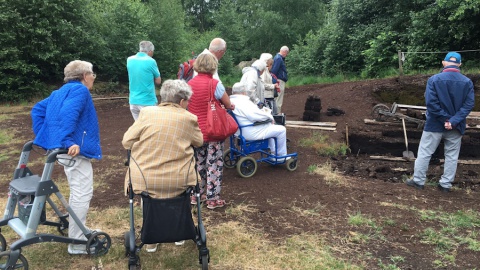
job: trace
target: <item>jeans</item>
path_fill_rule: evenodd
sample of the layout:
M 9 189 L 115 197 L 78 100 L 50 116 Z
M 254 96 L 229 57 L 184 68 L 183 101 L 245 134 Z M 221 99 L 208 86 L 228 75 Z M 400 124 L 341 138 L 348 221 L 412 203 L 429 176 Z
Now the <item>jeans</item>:
M 437 148 L 443 138 L 444 144 L 445 160 L 444 167 L 444 171 L 439 182 L 442 187 L 447 188 L 451 188 L 453 182 L 455 177 L 460 149 L 462 136 L 458 130 L 449 130 L 451 131 L 439 132 L 433 132 L 423 131 L 414 168 L 414 181 L 420 185 L 424 185 L 426 181 L 426 175 L 431 157 Z

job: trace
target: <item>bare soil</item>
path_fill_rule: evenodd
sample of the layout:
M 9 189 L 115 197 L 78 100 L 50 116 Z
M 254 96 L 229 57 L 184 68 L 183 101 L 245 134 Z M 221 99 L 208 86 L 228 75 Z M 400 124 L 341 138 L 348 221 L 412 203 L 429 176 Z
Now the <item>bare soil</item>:
M 386 125 L 366 125 L 363 119 L 371 119 L 372 107 L 380 102 L 390 106 L 395 102 L 413 105 L 423 105 L 423 93 L 428 76 L 414 76 L 409 77 L 293 87 L 287 88 L 283 110 L 289 120 L 302 120 L 305 102 L 309 95 L 319 96 L 322 102 L 321 121 L 337 123 L 337 131 L 319 131 L 331 137 L 332 141 L 346 142 L 347 130 L 351 153 L 342 157 L 321 157 L 313 149 L 300 146 L 299 141 L 312 135 L 313 130 L 287 127 L 287 135 L 290 140 L 289 152 L 298 152 L 299 165 L 296 171 L 290 172 L 283 166 L 260 164 L 256 174 L 250 178 L 241 178 L 234 169 L 225 169 L 222 195 L 230 206 L 244 204 L 255 206 L 253 213 L 246 213 L 251 221 L 249 225 L 262 230 L 269 239 L 280 242 L 290 235 L 308 232 L 322 235 L 338 258 L 349 259 L 367 269 L 381 269 L 379 261 L 388 266 L 396 255 L 405 258 L 395 264 L 401 269 L 435 269 L 434 260 L 438 258 L 433 245 L 421 242 L 421 232 L 428 227 L 441 229 L 442 224 L 419 219 L 419 213 L 406 208 L 411 207 L 451 213 L 461 210 L 471 209 L 478 212 L 480 208 L 479 183 L 480 166 L 459 164 L 453 192 L 446 194 L 438 191 L 435 184 L 426 186 L 425 190 L 417 190 L 407 186 L 403 182 L 405 177 L 413 173 L 413 162 L 399 161 L 371 160 L 370 155 L 401 157 L 405 147 L 402 126 L 397 123 Z M 122 136 L 133 122 L 126 99 L 95 100 L 101 128 L 102 147 L 105 158 L 94 164 L 95 175 L 107 175 L 107 184 L 95 190 L 92 206 L 100 208 L 116 205 L 129 205 L 123 194 L 123 183 L 126 169 L 123 165 L 125 151 L 121 145 Z M 445 267 L 438 269 L 472 269 L 479 266 L 479 253 L 466 248 L 466 245 L 458 245 L 453 252 L 454 262 L 444 262 Z M 347 180 L 347 185 L 339 186 L 326 183 L 322 176 L 310 174 L 307 170 L 310 165 L 322 164 L 328 161 L 332 163 L 333 168 Z M 0 124 L 0 128 L 16 128 L 18 136 L 26 140 L 33 139 L 29 115 L 18 115 L 12 120 Z M 461 159 L 479 159 L 479 131 L 469 130 L 462 146 Z M 369 217 L 382 227 L 380 238 L 369 226 L 356 227 L 348 223 L 348 217 L 358 213 Z M 409 149 L 416 154 L 421 130 L 411 123 L 407 123 Z M 210 216 L 211 222 L 221 223 L 233 217 L 225 213 L 225 208 L 212 211 L 205 209 L 204 214 Z M 429 166 L 429 180 L 438 181 L 443 169 L 440 164 Z M 306 215 L 301 218 L 293 213 L 299 209 L 317 209 L 320 205 L 320 215 Z M 7 174 L 16 166 L 17 160 L 2 161 L 1 174 Z M 327 116 L 326 112 L 328 107 L 335 107 L 346 111 L 343 116 Z M 370 236 L 367 242 L 355 242 L 355 236 L 361 233 Z M 41 165 L 31 169 L 41 171 Z M 478 78 L 472 77 L 476 85 Z M 121 239 L 121 235 L 112 237 Z

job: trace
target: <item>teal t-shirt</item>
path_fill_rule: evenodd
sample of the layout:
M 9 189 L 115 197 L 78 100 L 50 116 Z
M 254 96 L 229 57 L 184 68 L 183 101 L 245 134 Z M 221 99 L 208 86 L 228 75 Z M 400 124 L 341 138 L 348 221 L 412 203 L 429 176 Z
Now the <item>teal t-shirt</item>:
M 150 105 L 156 105 L 158 102 L 155 92 L 155 88 L 154 79 L 160 77 L 160 73 L 156 61 L 146 53 L 142 52 L 138 52 L 136 55 L 130 56 L 127 60 L 127 68 L 129 80 L 129 103 L 133 105 L 141 105 L 145 106 Z

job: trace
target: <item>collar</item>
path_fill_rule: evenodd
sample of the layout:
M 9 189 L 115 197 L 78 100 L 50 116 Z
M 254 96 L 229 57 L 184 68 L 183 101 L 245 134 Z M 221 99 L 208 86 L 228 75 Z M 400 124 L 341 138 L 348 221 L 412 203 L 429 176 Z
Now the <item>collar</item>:
M 148 56 L 148 54 L 144 52 L 139 52 L 138 51 L 137 56 Z
M 447 66 L 443 68 L 442 72 L 460 72 L 460 68 L 457 66 L 453 65 L 451 66 Z
M 161 103 L 157 106 L 162 107 L 172 107 L 181 108 L 183 109 L 180 105 L 175 103 L 169 102 L 163 102 Z

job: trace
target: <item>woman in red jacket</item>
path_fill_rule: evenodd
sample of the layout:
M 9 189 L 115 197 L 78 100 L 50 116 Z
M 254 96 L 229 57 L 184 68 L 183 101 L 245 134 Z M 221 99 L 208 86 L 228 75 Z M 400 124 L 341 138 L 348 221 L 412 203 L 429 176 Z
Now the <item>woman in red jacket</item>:
M 233 110 L 234 106 L 231 102 L 222 83 L 215 79 L 213 79 L 213 75 L 217 69 L 218 65 L 218 61 L 214 55 L 208 53 L 204 53 L 199 55 L 194 64 L 194 70 L 199 74 L 187 83 L 192 87 L 193 94 L 187 109 L 197 117 L 199 125 L 203 134 L 204 144 L 195 150 L 197 162 L 197 168 L 201 178 L 201 183 L 200 187 L 201 195 L 201 200 L 206 200 L 207 208 L 212 209 L 225 206 L 225 201 L 220 199 L 222 176 L 223 178 L 223 155 L 224 141 L 217 141 L 212 139 L 205 135 L 207 108 L 210 92 L 213 92 L 214 97 L 219 100 L 224 104 L 225 108 Z M 192 196 L 192 204 L 196 204 L 196 198 Z

